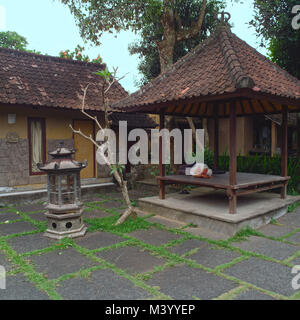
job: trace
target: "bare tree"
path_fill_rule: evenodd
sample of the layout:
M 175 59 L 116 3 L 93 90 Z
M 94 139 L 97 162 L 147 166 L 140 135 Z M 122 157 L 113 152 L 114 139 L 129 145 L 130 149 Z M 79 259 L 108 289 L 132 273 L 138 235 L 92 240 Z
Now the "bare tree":
M 107 97 L 108 92 L 109 92 L 114 84 L 124 78 L 125 76 L 117 79 L 116 76 L 117 72 L 117 68 L 114 68 L 112 73 L 106 69 L 95 73 L 103 78 L 103 82 L 100 84 L 101 88 L 102 99 L 102 103 L 104 110 L 104 116 L 105 124 L 103 127 L 100 123 L 97 116 L 93 116 L 86 111 L 85 106 L 85 102 L 88 89 L 90 84 L 84 89 L 84 94 L 83 94 L 81 111 L 85 116 L 94 121 L 99 130 L 101 130 L 103 133 L 105 129 L 110 129 L 111 123 L 109 116 L 113 113 L 109 108 L 109 103 Z M 123 171 L 125 167 L 117 163 L 113 164 L 107 157 L 102 157 L 121 189 L 123 198 L 127 207 L 127 208 L 116 223 L 116 225 L 122 224 L 124 222 L 131 216 L 136 217 L 136 212 L 134 208 L 131 203 L 129 195 L 127 186 L 127 182 L 124 178 Z M 76 130 L 70 125 L 72 131 L 76 134 L 78 134 L 95 145 L 97 149 L 101 146 L 98 143 L 91 135 L 89 136 L 85 135 L 80 129 Z M 108 150 L 109 155 L 111 150 Z M 108 143 L 108 149 L 110 148 Z

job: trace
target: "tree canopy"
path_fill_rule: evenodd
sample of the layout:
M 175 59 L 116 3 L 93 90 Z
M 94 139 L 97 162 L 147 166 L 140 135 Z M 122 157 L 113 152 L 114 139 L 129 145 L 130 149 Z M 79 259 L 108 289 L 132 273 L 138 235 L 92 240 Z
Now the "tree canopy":
M 160 23 L 153 23 L 153 21 L 149 21 L 141 27 L 141 39 L 128 47 L 131 54 L 138 54 L 141 61 L 139 64 L 138 68 L 142 76 L 140 86 L 148 82 L 160 74 L 161 70 L 159 52 L 155 42 L 161 41 L 163 37 L 162 28 Z M 185 40 L 180 41 L 176 41 L 174 48 L 173 62 L 175 62 L 186 54 L 208 37 L 208 36 L 214 29 L 217 23 L 216 15 L 224 6 L 224 1 L 209 1 L 207 4 L 206 11 L 201 30 L 195 36 Z M 197 20 L 202 7 L 202 1 L 192 0 L 181 0 L 176 2 L 176 16 L 185 29 L 190 28 Z M 178 24 L 176 24 L 176 28 L 178 28 Z
M 64 4 L 68 6 L 75 17 L 83 38 L 91 41 L 96 45 L 100 44 L 101 35 L 105 32 L 110 32 L 124 30 L 140 31 L 143 39 L 156 46 L 159 54 L 160 62 L 160 68 L 162 72 L 172 65 L 174 61 L 174 52 L 176 44 L 182 41 L 186 41 L 195 37 L 200 33 L 207 13 L 206 9 L 212 4 L 219 8 L 223 5 L 223 0 L 136 0 L 100 0 L 96 1 L 92 0 L 61 0 Z
M 276 63 L 293 75 L 300 78 L 300 61 L 299 57 L 300 47 L 300 32 L 292 27 L 292 21 L 295 16 L 292 12 L 293 7 L 298 4 L 299 6 L 299 0 L 254 0 L 255 14 L 254 19 L 249 23 L 256 28 L 258 35 L 262 36 L 262 40 L 261 45 L 269 49 L 269 55 L 272 61 Z
M 25 37 L 22 36 L 15 32 L 9 31 L 5 31 L 7 32 L 0 32 L 0 47 L 1 47 L 18 50 L 26 50 L 28 43 Z

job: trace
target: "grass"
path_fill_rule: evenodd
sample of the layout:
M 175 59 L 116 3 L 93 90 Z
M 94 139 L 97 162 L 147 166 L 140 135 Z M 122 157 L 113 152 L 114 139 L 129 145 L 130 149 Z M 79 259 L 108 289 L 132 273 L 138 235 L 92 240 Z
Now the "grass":
M 233 299 L 240 293 L 250 289 L 259 291 L 278 299 L 286 299 L 288 298 L 273 292 L 268 291 L 236 278 L 225 274 L 224 270 L 252 257 L 280 264 L 288 267 L 292 266 L 292 260 L 300 256 L 300 251 L 283 261 L 280 261 L 268 256 L 262 255 L 255 252 L 249 252 L 233 246 L 233 243 L 247 240 L 250 236 L 256 236 L 289 243 L 284 236 L 280 238 L 268 237 L 261 233 L 249 227 L 244 229 L 231 238 L 226 240 L 213 240 L 203 237 L 191 234 L 184 230 L 187 228 L 170 228 L 158 223 L 150 222 L 147 219 L 153 215 L 131 219 L 119 226 L 114 225 L 120 215 L 118 208 L 105 208 L 105 203 L 116 200 L 108 195 L 101 195 L 101 201 L 85 203 L 87 210 L 101 210 L 110 213 L 109 217 L 89 219 L 84 219 L 89 225 L 88 232 L 103 231 L 122 236 L 124 241 L 105 247 L 100 247 L 91 251 L 78 245 L 71 239 L 64 239 L 53 245 L 43 249 L 19 254 L 10 247 L 6 240 L 13 238 L 29 234 L 42 233 L 46 227 L 46 223 L 35 220 L 33 214 L 18 212 L 13 208 L 10 209 L 17 212 L 23 221 L 27 221 L 38 229 L 32 232 L 27 232 L 0 237 L 0 250 L 12 262 L 15 267 L 10 273 L 10 275 L 21 273 L 40 290 L 45 293 L 52 299 L 63 299 L 56 291 L 56 287 L 67 279 L 80 277 L 84 278 L 88 278 L 93 271 L 105 269 L 109 269 L 120 276 L 125 278 L 138 287 L 148 292 L 153 298 L 160 299 L 170 299 L 169 296 L 161 292 L 159 287 L 154 287 L 147 284 L 147 281 L 153 277 L 157 273 L 166 271 L 180 265 L 185 265 L 192 268 L 197 268 L 236 283 L 238 287 L 221 295 L 218 299 Z M 88 258 L 100 264 L 95 267 L 79 270 L 73 273 L 63 275 L 57 279 L 53 280 L 49 280 L 39 273 L 35 271 L 34 266 L 28 263 L 25 258 L 31 255 L 37 255 L 56 250 L 61 250 L 72 247 Z M 153 267 L 150 271 L 133 275 L 96 255 L 97 252 L 104 251 L 113 250 L 127 246 L 135 246 L 150 253 L 151 254 L 165 259 L 166 262 L 162 265 Z M 240 256 L 226 263 L 219 265 L 214 268 L 210 268 L 200 264 L 191 259 L 193 254 L 200 250 L 196 248 L 193 249 L 181 256 L 168 250 L 172 247 L 177 246 L 190 239 L 196 239 L 216 246 L 221 249 L 237 252 Z M 131 232 L 138 230 L 146 230 L 153 227 L 169 232 L 180 235 L 180 238 L 169 242 L 160 246 L 155 246 L 144 242 L 132 236 Z M 297 298 L 299 295 L 295 295 L 289 299 Z M 289 210 L 293 210 L 298 206 L 295 206 Z M 275 219 L 272 223 L 277 223 Z M 298 232 L 297 228 L 294 232 Z

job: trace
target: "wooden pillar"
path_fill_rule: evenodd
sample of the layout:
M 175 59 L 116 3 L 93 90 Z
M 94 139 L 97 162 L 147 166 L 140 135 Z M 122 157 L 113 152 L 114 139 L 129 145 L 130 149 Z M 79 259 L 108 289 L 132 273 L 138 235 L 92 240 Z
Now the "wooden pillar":
M 230 132 L 229 153 L 230 159 L 229 178 L 229 182 L 231 187 L 228 191 L 229 201 L 229 210 L 230 214 L 235 214 L 236 212 L 237 198 L 236 191 L 232 188 L 236 185 L 237 181 L 237 163 L 236 142 L 237 126 L 236 109 L 236 105 L 234 100 L 230 104 Z
M 281 146 L 282 166 L 281 174 L 283 177 L 287 177 L 288 157 L 288 109 L 286 105 L 282 105 L 282 142 Z M 287 195 L 287 183 L 282 189 L 281 194 L 281 199 L 285 199 Z
M 271 155 L 272 157 L 276 155 L 277 145 L 277 128 L 276 123 L 272 121 L 271 126 Z
M 165 175 L 165 166 L 163 163 L 162 155 L 163 147 L 163 140 L 162 136 L 160 136 L 159 141 L 159 167 L 160 177 L 164 177 Z M 160 193 L 159 192 L 160 199 L 165 199 L 165 186 L 164 181 L 160 180 L 159 179 L 159 183 Z M 163 109 L 160 113 L 160 130 L 164 129 L 165 127 L 165 117 Z
M 219 122 L 218 109 L 218 105 L 215 105 L 214 108 L 214 169 L 217 170 L 219 166 L 218 167 L 219 153 Z

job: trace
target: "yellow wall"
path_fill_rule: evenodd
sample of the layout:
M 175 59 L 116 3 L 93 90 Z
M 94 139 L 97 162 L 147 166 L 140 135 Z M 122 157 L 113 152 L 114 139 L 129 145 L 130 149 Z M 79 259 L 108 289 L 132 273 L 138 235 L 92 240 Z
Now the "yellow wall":
M 0 105 L 0 138 L 5 138 L 8 132 L 14 132 L 18 133 L 21 139 L 28 139 L 27 125 L 28 117 L 34 117 L 45 118 L 46 122 L 46 140 L 63 139 L 72 139 L 73 135 L 71 128 L 69 126 L 72 122 L 73 119 L 80 119 L 85 117 L 78 111 L 68 110 L 59 110 L 51 108 L 38 108 L 17 106 L 4 105 Z M 16 124 L 8 124 L 8 113 L 16 114 Z

